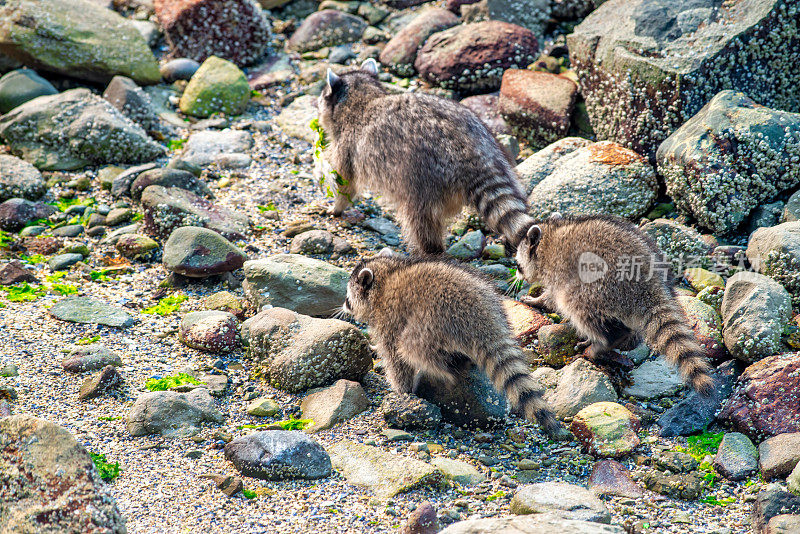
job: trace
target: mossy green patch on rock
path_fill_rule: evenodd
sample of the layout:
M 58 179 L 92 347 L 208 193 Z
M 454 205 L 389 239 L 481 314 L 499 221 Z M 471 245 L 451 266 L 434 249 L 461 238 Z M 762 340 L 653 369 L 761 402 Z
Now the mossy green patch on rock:
M 205 60 L 198 71 L 193 75 L 180 100 L 179 106 L 182 112 L 197 117 L 206 117 L 219 112 L 231 115 L 237 115 L 244 112 L 249 101 L 251 92 L 245 75 L 235 64 L 215 56 L 212 56 Z

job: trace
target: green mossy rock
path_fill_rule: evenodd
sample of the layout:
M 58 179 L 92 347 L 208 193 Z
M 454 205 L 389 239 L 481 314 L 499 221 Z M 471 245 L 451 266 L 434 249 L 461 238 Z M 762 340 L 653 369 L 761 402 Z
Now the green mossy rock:
M 208 117 L 213 114 L 220 112 L 230 115 L 238 115 L 244 112 L 250 99 L 250 88 L 245 75 L 235 64 L 215 56 L 212 56 L 205 60 L 197 72 L 193 75 L 180 100 L 179 107 L 183 113 L 197 117 Z

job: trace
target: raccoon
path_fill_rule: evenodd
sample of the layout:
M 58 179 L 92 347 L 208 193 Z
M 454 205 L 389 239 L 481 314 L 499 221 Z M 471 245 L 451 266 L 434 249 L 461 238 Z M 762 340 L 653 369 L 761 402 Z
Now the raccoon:
M 600 362 L 608 358 L 612 349 L 632 349 L 644 338 L 649 347 L 665 355 L 672 364 L 677 366 L 685 382 L 701 394 L 709 394 L 714 386 L 703 347 L 697 342 L 682 308 L 675 298 L 671 265 L 652 240 L 634 225 L 620 218 L 605 216 L 583 216 L 565 217 L 555 214 L 548 219 L 530 226 L 516 253 L 518 268 L 517 274 L 529 282 L 540 281 L 546 290 L 539 298 L 526 298 L 522 301 L 534 306 L 554 309 L 572 323 L 578 332 L 588 339 L 587 357 Z
M 557 420 L 544 399 L 536 381 L 529 375 L 529 369 L 520 349 L 513 340 L 504 310 L 494 284 L 469 268 L 433 258 L 401 258 L 385 250 L 374 258 L 360 262 L 353 271 L 349 280 L 343 311 L 368 324 L 375 349 L 385 363 L 386 378 L 394 391 L 401 393 L 415 392 L 415 378 L 421 373 L 451 386 L 457 383 L 465 359 L 470 360 L 486 373 L 498 391 L 504 392 L 512 405 L 529 420 L 538 422 L 547 434 L 556 439 L 568 439 L 572 436 Z
M 475 207 L 490 229 L 501 234 L 511 247 L 517 244 L 533 219 L 527 215 L 526 198 L 509 155 L 497 142 L 483 122 L 470 110 L 456 102 L 426 94 L 389 94 L 377 79 L 377 62 L 368 59 L 359 69 L 338 76 L 329 70 L 326 85 L 318 99 L 319 120 L 329 142 L 323 156 L 343 179 L 331 213 L 337 217 L 365 188 L 383 196 L 396 208 L 398 219 L 411 250 L 418 253 L 434 255 L 443 253 L 443 236 L 446 222 L 459 213 L 465 204 Z

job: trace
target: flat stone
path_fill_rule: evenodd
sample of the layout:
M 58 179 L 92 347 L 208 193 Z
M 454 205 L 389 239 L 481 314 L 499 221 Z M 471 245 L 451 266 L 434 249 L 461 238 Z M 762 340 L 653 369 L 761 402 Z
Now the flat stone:
M 246 411 L 248 415 L 260 417 L 270 417 L 276 415 L 280 410 L 280 405 L 274 399 L 261 397 L 254 400 L 247 406 Z
M 98 343 L 93 343 L 88 345 L 78 346 L 71 350 L 61 364 L 63 369 L 68 372 L 77 373 L 100 370 L 109 365 L 119 367 L 123 365 L 119 355 L 109 350 L 105 345 Z
M 369 401 L 361 385 L 356 382 L 340 379 L 330 386 L 310 391 L 301 403 L 302 419 L 312 419 L 313 423 L 304 430 L 311 432 L 316 432 L 330 428 L 336 424 L 351 419 L 369 407 Z
M 455 523 L 442 530 L 439 534 L 555 534 L 622 534 L 626 533 L 621 527 L 562 518 L 552 514 L 537 514 L 532 516 L 471 519 Z
M 24 267 L 22 263 L 17 260 L 13 260 L 0 267 L 0 285 L 13 285 L 26 282 L 33 283 L 39 283 L 39 281 L 33 273 L 28 269 Z
M 145 171 L 138 175 L 132 183 L 130 187 L 130 195 L 133 200 L 139 201 L 145 188 L 151 185 L 159 185 L 165 187 L 177 187 L 191 191 L 201 196 L 210 196 L 211 192 L 207 185 L 193 174 L 187 171 L 178 169 L 163 168 L 161 169 L 153 169 Z
M 482 483 L 486 481 L 487 477 L 470 464 L 457 460 L 441 457 L 436 457 L 431 460 L 431 464 L 443 472 L 446 478 L 463 486 L 474 486 Z
M 648 399 L 671 395 L 678 391 L 683 385 L 683 381 L 675 366 L 671 365 L 663 355 L 653 360 L 647 361 L 634 369 L 630 374 L 633 384 L 624 388 L 621 394 L 639 399 Z
M 684 474 L 674 474 L 657 471 L 648 471 L 641 479 L 646 488 L 662 495 L 668 496 L 672 498 L 686 500 L 688 501 L 697 499 L 706 486 L 704 480 L 698 475 L 694 473 Z
M 551 319 L 542 313 L 516 300 L 510 299 L 503 299 L 502 302 L 514 338 L 522 345 L 526 345 L 537 338 L 539 329 L 546 325 L 552 325 L 553 323 Z
M 269 430 L 251 433 L 237 438 L 225 445 L 224 450 L 225 456 L 243 475 L 265 480 L 316 479 L 327 477 L 331 472 L 331 459 L 320 444 L 302 432 L 294 431 Z
M 134 260 L 142 260 L 151 256 L 154 251 L 158 250 L 159 246 L 157 242 L 147 236 L 136 234 L 128 234 L 120 237 L 115 246 L 120 255 L 126 258 Z
M 548 388 L 545 392 L 545 399 L 552 407 L 557 417 L 563 419 L 574 416 L 585 407 L 598 402 L 617 402 L 617 394 L 609 378 L 596 367 L 585 359 L 580 358 L 560 370 L 555 388 Z
M 251 158 L 250 154 L 253 144 L 252 134 L 246 131 L 225 129 L 220 131 L 210 130 L 200 131 L 192 134 L 187 141 L 185 149 L 181 156 L 182 160 L 200 167 L 204 167 L 214 164 L 224 167 L 229 167 L 231 162 L 240 162 L 242 167 L 249 167 Z
M 198 388 L 185 393 L 170 391 L 156 391 L 143 393 L 135 401 L 126 418 L 126 428 L 131 435 L 138 436 L 157 434 L 167 437 L 186 437 L 196 434 L 200 429 L 200 424 L 204 422 L 221 423 L 224 419 L 223 414 L 216 408 L 212 397 L 206 388 Z
M 124 309 L 110 305 L 98 300 L 87 297 L 69 296 L 53 305 L 48 312 L 55 318 L 69 322 L 92 324 L 99 324 L 107 326 L 124 328 L 132 325 L 136 321 Z
M 610 459 L 597 462 L 594 466 L 587 484 L 588 489 L 597 495 L 610 495 L 637 499 L 644 496 L 644 491 L 632 478 L 625 466 L 614 460 Z
M 519 515 L 554 513 L 566 519 L 570 519 L 609 524 L 611 516 L 605 504 L 590 491 L 582 487 L 560 482 L 546 482 L 521 486 L 515 494 L 510 503 L 510 512 Z

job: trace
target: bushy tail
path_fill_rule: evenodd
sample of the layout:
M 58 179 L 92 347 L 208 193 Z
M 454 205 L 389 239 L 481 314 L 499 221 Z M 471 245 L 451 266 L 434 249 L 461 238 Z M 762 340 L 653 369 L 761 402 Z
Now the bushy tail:
M 520 348 L 510 339 L 499 342 L 497 346 L 475 352 L 479 354 L 475 362 L 488 376 L 496 389 L 504 393 L 509 401 L 527 420 L 537 422 L 549 436 L 562 439 L 566 431 L 556 418 L 552 410 L 543 397 L 543 393 L 537 382 L 530 374 L 528 365 Z
M 487 178 L 485 182 L 481 183 L 472 194 L 472 201 L 480 215 L 490 229 L 502 235 L 513 248 L 517 246 L 534 220 L 528 215 L 526 198 L 519 183 L 513 175 L 498 174 Z
M 668 361 L 677 367 L 685 383 L 701 394 L 708 395 L 713 391 L 714 380 L 710 373 L 711 368 L 705 357 L 706 351 L 698 342 L 681 307 L 675 300 L 671 298 L 655 306 L 649 313 L 643 329 L 645 340 L 649 347 L 666 356 Z

